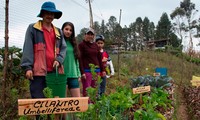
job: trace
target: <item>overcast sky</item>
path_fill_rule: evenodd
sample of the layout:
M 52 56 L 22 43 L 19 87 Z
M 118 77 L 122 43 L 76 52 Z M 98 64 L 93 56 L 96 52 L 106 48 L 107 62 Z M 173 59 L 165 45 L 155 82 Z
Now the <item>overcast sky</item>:
M 121 26 L 127 25 L 128 26 L 135 21 L 137 17 L 142 17 L 140 18 L 148 17 L 150 21 L 153 21 L 156 26 L 162 14 L 162 13 L 166 12 L 169 16 L 174 9 L 180 5 L 181 0 L 92 0 L 92 4 L 93 18 L 94 21 L 99 21 L 100 24 L 103 19 L 107 22 L 110 16 L 115 16 L 119 22 L 120 9 L 122 10 L 121 19 Z M 15 45 L 19 47 L 23 46 L 24 39 L 24 35 L 28 24 L 35 22 L 41 18 L 36 17 L 39 13 L 42 3 L 47 0 L 10 0 L 9 9 L 9 42 L 10 46 Z M 61 27 L 64 22 L 69 21 L 73 22 L 75 26 L 76 34 L 78 34 L 83 27 L 89 27 L 89 5 L 83 0 L 52 0 L 56 5 L 57 9 L 62 11 L 63 13 L 62 17 L 57 20 L 52 21 L 57 27 Z M 4 41 L 5 15 L 5 9 L 4 11 L 5 4 L 5 0 L 0 0 L 0 39 L 2 41 Z M 200 4 L 199 0 L 191 0 L 191 2 L 195 3 L 197 10 L 200 10 Z M 4 42 L 0 42 L 0 47 L 4 46 Z M 197 15 L 197 17 L 200 17 L 200 11 Z

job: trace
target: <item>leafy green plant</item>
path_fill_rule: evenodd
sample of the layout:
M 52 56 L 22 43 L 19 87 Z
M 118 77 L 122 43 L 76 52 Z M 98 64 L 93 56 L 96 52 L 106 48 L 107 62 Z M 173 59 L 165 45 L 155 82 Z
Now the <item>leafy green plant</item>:
M 47 88 L 44 88 L 43 92 L 45 97 L 48 98 L 53 98 L 52 89 L 48 88 L 50 87 L 45 87 Z
M 156 111 L 152 109 L 148 109 L 147 111 L 141 109 L 137 110 L 134 114 L 134 120 L 166 120 L 166 119 L 163 115 Z
M 160 119 L 165 120 L 165 118 L 162 114 L 162 113 L 158 112 L 158 108 L 163 108 L 163 110 L 171 106 L 171 100 L 168 100 L 168 96 L 167 92 L 163 91 L 161 87 L 166 85 L 170 82 L 171 78 L 169 77 L 155 77 L 157 78 L 147 75 L 145 76 L 139 76 L 138 78 L 132 79 L 133 83 L 131 87 L 116 87 L 116 89 L 114 93 L 110 93 L 108 96 L 104 95 L 100 97 L 97 97 L 97 92 L 98 88 L 88 88 L 87 91 L 89 96 L 92 101 L 94 101 L 94 104 L 89 104 L 89 107 L 87 111 L 83 113 L 77 113 L 76 115 L 79 119 L 84 120 L 94 120 L 92 119 L 99 120 L 105 119 L 109 120 L 116 119 L 114 120 L 128 119 L 126 120 L 131 119 L 134 117 L 134 119 L 139 120 L 143 119 L 143 120 L 151 118 L 154 119 Z M 152 89 L 152 91 L 149 95 L 148 93 L 144 94 L 142 98 L 144 103 L 140 105 L 139 104 L 140 95 L 134 95 L 132 92 L 131 88 L 133 85 L 138 86 L 150 85 L 150 84 L 155 86 L 155 89 Z M 94 71 L 95 68 L 96 67 L 92 66 L 91 71 Z M 141 107 L 132 107 L 134 106 L 138 106 L 138 105 Z M 159 89 L 156 89 L 156 87 L 160 87 Z M 92 74 L 96 74 L 97 73 L 93 72 Z M 97 79 L 100 80 L 100 77 Z M 166 83 L 164 82 L 162 81 L 166 81 Z
M 45 97 L 48 98 L 53 98 L 52 90 L 50 88 L 46 87 L 47 88 L 44 88 L 43 92 Z M 48 115 L 46 114 L 42 114 L 41 116 L 40 114 L 40 119 L 43 120 L 47 120 L 48 119 Z M 28 116 L 24 115 L 25 116 L 22 116 L 18 119 L 21 120 L 28 120 Z M 54 120 L 55 115 L 53 114 L 51 114 L 49 115 L 51 120 Z
M 89 107 L 87 111 L 83 113 L 78 113 L 76 114 L 78 118 L 79 118 L 82 120 L 93 120 L 93 119 L 97 120 L 108 119 L 106 120 L 114 119 L 119 120 L 124 119 L 128 119 L 129 115 L 126 111 L 125 113 L 125 111 L 131 108 L 134 102 L 133 97 L 134 96 L 139 96 L 137 95 L 133 95 L 131 90 L 130 88 L 126 88 L 118 87 L 115 93 L 113 93 L 108 96 L 104 95 L 99 98 L 95 103 L 96 104 L 89 104 Z
M 163 113 L 168 109 L 166 108 L 171 108 L 172 100 L 170 100 L 168 99 L 169 95 L 168 93 L 160 88 L 153 88 L 150 94 L 151 95 L 147 95 L 147 94 L 142 97 L 144 103 L 142 104 L 140 109 L 135 111 L 134 114 L 134 119 L 137 120 L 144 120 L 148 119 L 157 120 L 166 120 L 166 119 L 162 113 Z M 163 108 L 161 109 L 158 108 Z
M 154 77 L 149 75 L 143 75 L 145 76 L 141 76 L 134 78 L 130 78 L 131 82 L 132 82 L 131 84 L 132 88 L 143 86 L 147 86 L 150 85 L 152 87 L 161 88 L 166 87 L 170 87 L 172 85 L 171 81 L 172 83 L 172 78 L 168 76 L 158 76 Z
M 17 110 L 17 99 L 25 96 L 26 98 L 28 87 L 28 82 L 25 80 L 24 73 L 20 66 L 20 60 L 22 53 L 21 54 L 21 49 L 14 46 L 13 47 L 9 47 L 8 54 L 8 59 L 7 63 L 8 67 L 5 73 L 6 73 L 6 80 L 3 84 L 2 82 L 4 82 L 1 80 L 0 83 L 0 88 L 2 88 L 0 91 L 1 96 L 6 96 L 5 99 L 0 99 L 0 103 L 4 103 L 0 105 L 0 115 L 2 119 L 10 119 L 17 118 L 17 114 L 16 108 Z M 0 58 L 1 60 L 5 60 L 5 56 L 4 54 L 5 50 L 4 46 L 3 48 L 0 48 Z M 2 70 L 4 65 L 2 61 L 1 61 L 0 65 L 0 69 Z M 3 75 L 0 78 L 3 79 L 2 77 Z M 14 112 L 12 111 L 16 111 L 16 112 Z
M 97 75 L 95 71 L 97 67 L 98 69 L 98 66 L 96 66 L 93 64 L 89 64 L 89 65 L 92 75 L 94 81 L 97 76 Z

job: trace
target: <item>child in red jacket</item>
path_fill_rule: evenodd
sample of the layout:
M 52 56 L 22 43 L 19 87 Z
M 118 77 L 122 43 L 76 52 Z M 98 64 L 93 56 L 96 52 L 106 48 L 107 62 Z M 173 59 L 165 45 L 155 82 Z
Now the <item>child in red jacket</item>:
M 112 75 L 114 75 L 114 70 L 113 66 L 112 61 L 108 54 L 103 48 L 104 48 L 105 40 L 104 36 L 102 35 L 97 35 L 96 38 L 96 42 L 98 46 L 100 49 L 100 51 L 102 55 L 102 63 L 106 70 L 106 74 L 108 75 L 100 77 L 102 78 L 102 82 L 100 83 L 100 87 L 98 92 L 100 96 L 101 95 L 104 93 L 105 93 L 106 83 L 106 78 L 108 78 Z

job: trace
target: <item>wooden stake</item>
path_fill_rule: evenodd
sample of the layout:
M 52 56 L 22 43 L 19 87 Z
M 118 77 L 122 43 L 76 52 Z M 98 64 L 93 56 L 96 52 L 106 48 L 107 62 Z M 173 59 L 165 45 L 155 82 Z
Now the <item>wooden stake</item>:
M 143 94 L 140 94 L 140 98 L 139 103 L 141 106 L 143 104 L 142 95 Z

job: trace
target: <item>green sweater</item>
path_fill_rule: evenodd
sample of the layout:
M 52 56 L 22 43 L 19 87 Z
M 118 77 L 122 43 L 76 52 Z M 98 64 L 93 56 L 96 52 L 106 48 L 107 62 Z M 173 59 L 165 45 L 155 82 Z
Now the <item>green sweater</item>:
M 70 41 L 65 39 L 67 45 L 67 49 L 66 56 L 64 62 L 64 71 L 68 79 L 69 78 L 77 78 L 81 76 L 79 67 L 79 63 L 77 59 L 75 59 L 73 47 L 71 43 L 69 42 Z

